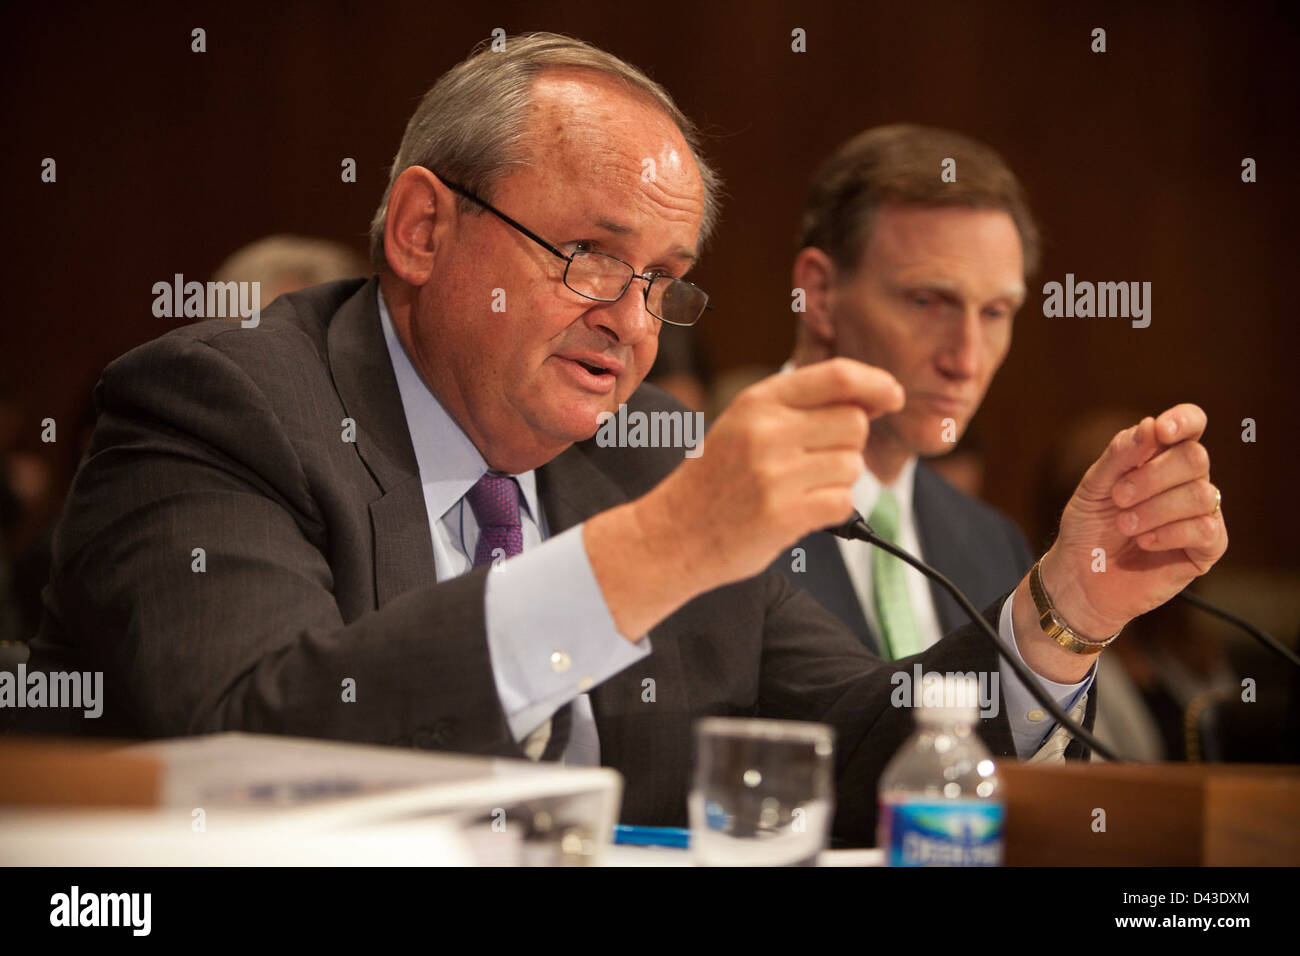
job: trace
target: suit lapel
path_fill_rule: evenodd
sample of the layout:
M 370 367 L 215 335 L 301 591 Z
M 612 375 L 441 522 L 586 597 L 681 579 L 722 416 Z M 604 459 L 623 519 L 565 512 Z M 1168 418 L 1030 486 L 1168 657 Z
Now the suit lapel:
M 381 607 L 407 591 L 436 581 L 437 577 L 422 484 L 419 475 L 414 474 L 369 505 L 372 526 L 376 598 L 377 606 Z
M 571 446 L 564 452 L 537 470 L 538 499 L 545 513 L 549 536 L 555 536 L 600 512 L 627 502 L 628 498 L 588 457 L 589 443 Z
M 807 565 L 805 574 L 794 575 L 794 580 L 810 592 L 822 605 L 850 628 L 868 650 L 879 655 L 879 645 L 866 617 L 835 538 L 827 532 L 815 532 L 800 541 L 798 546 L 804 548 Z
M 369 503 L 372 526 L 376 600 L 379 607 L 411 588 L 437 580 L 423 489 L 398 387 L 382 331 L 377 302 L 378 279 L 370 279 L 332 316 L 327 335 L 328 362 L 333 381 L 347 416 L 356 423 L 355 450 L 382 493 Z
M 913 505 L 922 559 L 955 582 L 980 580 L 979 568 L 975 565 L 982 552 L 980 542 L 968 540 L 965 534 L 966 523 L 957 515 L 950 512 L 937 484 L 941 479 L 920 461 L 916 468 Z M 927 581 L 939 621 L 941 633 L 946 634 L 970 621 L 947 592 L 933 580 Z

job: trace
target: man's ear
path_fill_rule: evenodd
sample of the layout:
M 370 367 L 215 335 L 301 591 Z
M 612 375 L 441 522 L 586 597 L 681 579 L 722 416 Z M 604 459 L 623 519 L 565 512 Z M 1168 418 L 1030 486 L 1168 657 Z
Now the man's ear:
M 800 351 L 811 350 L 823 358 L 834 355 L 836 335 L 833 320 L 837 272 L 835 264 L 825 252 L 815 247 L 805 247 L 796 254 L 792 271 L 795 297 L 802 293 L 803 311 L 798 313 L 800 321 L 797 337 Z
M 435 253 L 439 242 L 447 233 L 455 219 L 455 198 L 450 191 L 433 173 L 421 166 L 412 166 L 403 171 L 394 182 L 388 201 L 385 230 L 385 253 L 387 262 L 392 271 L 410 285 L 423 286 L 433 274 Z

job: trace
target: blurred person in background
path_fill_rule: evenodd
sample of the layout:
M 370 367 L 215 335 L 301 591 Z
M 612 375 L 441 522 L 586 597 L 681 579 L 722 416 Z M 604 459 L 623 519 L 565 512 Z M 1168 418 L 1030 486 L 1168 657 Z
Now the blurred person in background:
M 364 257 L 342 244 L 324 239 L 290 235 L 273 235 L 255 241 L 235 251 L 219 265 L 212 281 L 225 282 L 260 282 L 261 304 L 268 304 L 280 295 L 329 281 L 370 275 L 373 270 Z
M 946 574 L 979 606 L 1003 592 L 1028 571 L 1033 557 L 1022 533 L 1010 519 L 974 496 L 968 486 L 978 475 L 964 475 L 965 490 L 948 481 L 926 461 L 950 454 L 961 440 L 1010 348 L 1013 320 L 1038 261 L 1038 231 L 1020 183 L 1001 157 L 988 146 L 953 131 L 903 124 L 869 129 L 845 143 L 815 174 L 807 197 L 792 282 L 804 295 L 794 350 L 786 369 L 805 367 L 835 356 L 855 359 L 891 372 L 906 390 L 905 407 L 872 423 L 864 455 L 866 469 L 852 490 L 855 506 L 875 530 Z M 819 532 L 802 539 L 804 567 L 784 557 L 775 564 L 845 622 L 868 648 L 893 660 L 929 647 L 966 618 L 953 599 L 917 571 L 865 542 L 841 540 Z M 940 175 L 948 158 L 956 159 L 957 181 L 948 182 Z

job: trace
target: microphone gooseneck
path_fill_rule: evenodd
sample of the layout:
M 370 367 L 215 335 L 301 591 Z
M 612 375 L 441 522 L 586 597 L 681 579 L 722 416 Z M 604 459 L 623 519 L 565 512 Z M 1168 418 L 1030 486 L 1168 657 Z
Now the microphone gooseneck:
M 1119 762 L 1119 758 L 1089 731 L 1069 718 L 1058 704 L 1040 687 L 1036 678 L 1022 662 L 1008 650 L 994 629 L 961 590 L 947 577 L 918 558 L 875 534 L 861 514 L 855 511 L 852 517 L 845 523 L 824 530 L 844 539 L 865 541 L 899 558 L 939 584 L 953 596 L 962 609 L 994 645 L 997 651 L 1017 675 L 1030 693 L 1070 734 L 1107 760 Z
M 1253 637 L 1266 647 L 1296 667 L 1300 667 L 1300 658 L 1268 633 L 1239 617 L 1184 589 L 1176 597 L 1209 614 L 1232 624 Z

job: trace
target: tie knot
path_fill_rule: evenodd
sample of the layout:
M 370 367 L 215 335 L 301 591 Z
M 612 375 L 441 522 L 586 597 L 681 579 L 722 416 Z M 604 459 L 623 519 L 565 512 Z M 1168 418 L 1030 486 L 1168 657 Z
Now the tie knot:
M 881 536 L 892 542 L 896 542 L 899 532 L 899 507 L 897 499 L 891 488 L 882 487 L 873 511 L 868 520 L 869 525 Z
M 512 476 L 489 473 L 484 474 L 470 490 L 466 496 L 480 527 L 493 527 L 516 528 L 521 526 L 518 484 Z

